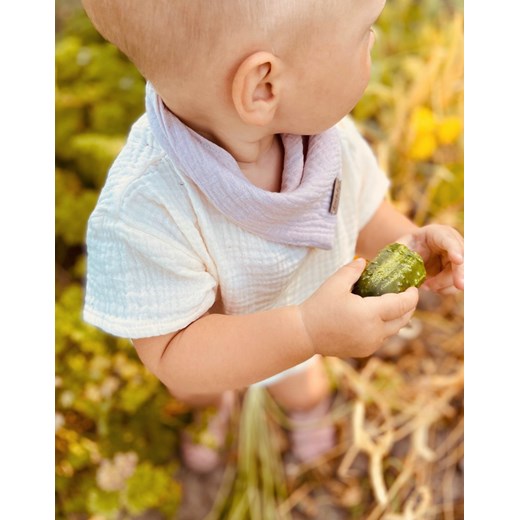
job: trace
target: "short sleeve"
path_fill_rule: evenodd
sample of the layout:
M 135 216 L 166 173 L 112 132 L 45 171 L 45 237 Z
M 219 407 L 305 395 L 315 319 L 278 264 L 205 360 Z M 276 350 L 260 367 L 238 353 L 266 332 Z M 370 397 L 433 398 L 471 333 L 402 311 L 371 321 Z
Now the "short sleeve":
M 87 235 L 87 271 L 83 317 L 85 321 L 98 327 L 107 332 L 120 337 L 139 338 L 165 334 L 182 329 L 201 316 L 211 307 L 215 300 L 217 282 L 202 260 L 182 238 L 166 237 L 133 227 L 111 215 L 93 214 L 89 220 Z
M 358 231 L 362 229 L 370 220 L 385 198 L 387 194 L 390 184 L 390 180 L 383 170 L 379 167 L 376 156 L 368 143 L 361 134 L 350 117 L 346 117 L 337 125 L 344 145 L 348 148 L 350 159 L 352 163 L 351 173 L 356 176 L 354 185 L 356 186 L 356 198 Z

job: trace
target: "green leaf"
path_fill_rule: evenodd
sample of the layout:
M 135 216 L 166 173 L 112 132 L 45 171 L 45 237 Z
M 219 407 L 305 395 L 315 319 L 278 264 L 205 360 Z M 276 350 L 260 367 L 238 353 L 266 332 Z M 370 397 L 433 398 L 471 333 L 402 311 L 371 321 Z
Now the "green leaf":
M 115 518 L 120 508 L 120 492 L 116 491 L 110 492 L 101 490 L 95 486 L 89 491 L 87 499 L 87 509 L 90 514 L 100 514 L 109 515 L 110 518 Z
M 148 509 L 160 507 L 163 508 L 176 508 L 179 502 L 180 495 L 178 485 L 172 481 L 172 477 L 169 471 L 164 468 L 157 468 L 146 462 L 138 465 L 134 473 L 127 481 L 124 493 L 125 504 L 131 514 L 138 514 Z
M 70 144 L 73 155 L 76 168 L 82 180 L 89 186 L 100 188 L 103 186 L 108 171 L 115 158 L 125 143 L 125 138 L 118 136 L 108 136 L 92 133 L 85 133 L 72 138 Z

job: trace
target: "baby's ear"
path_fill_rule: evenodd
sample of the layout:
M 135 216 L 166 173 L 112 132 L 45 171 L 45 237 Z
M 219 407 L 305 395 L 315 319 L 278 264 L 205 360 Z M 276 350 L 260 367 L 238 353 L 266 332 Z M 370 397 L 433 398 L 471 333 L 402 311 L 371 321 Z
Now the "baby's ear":
M 239 116 L 246 124 L 258 126 L 267 126 L 274 117 L 280 101 L 282 61 L 269 52 L 259 51 L 247 57 L 239 66 L 233 78 L 232 85 L 232 97 L 235 108 Z

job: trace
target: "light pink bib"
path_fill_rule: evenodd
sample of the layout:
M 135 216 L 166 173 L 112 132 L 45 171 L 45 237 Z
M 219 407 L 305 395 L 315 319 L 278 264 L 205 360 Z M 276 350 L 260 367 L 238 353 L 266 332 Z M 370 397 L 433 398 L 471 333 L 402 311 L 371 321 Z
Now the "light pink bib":
M 328 249 L 332 247 L 335 235 L 337 206 L 341 181 L 341 151 L 339 135 L 335 127 L 309 138 L 308 149 L 304 159 L 303 136 L 281 133 L 285 153 L 281 192 L 272 192 L 256 187 L 245 177 L 235 160 L 227 151 L 203 137 L 182 123 L 164 104 L 151 85 L 147 82 L 146 93 L 146 111 L 153 134 L 173 162 L 204 194 L 212 204 L 230 220 L 247 231 L 274 242 L 292 245 Z

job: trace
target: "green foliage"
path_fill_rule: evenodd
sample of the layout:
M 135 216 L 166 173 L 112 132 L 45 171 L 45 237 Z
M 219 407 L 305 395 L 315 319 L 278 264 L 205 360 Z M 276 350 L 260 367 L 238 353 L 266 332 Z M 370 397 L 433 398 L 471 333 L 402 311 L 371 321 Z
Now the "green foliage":
M 92 186 L 99 190 L 103 185 L 105 180 L 106 174 L 114 159 L 121 149 L 124 143 L 124 139 L 120 136 L 111 136 L 94 133 L 83 133 L 83 134 L 75 136 L 70 140 L 69 149 L 74 158 L 73 163 L 77 173 L 85 185 Z
M 132 452 L 141 463 L 137 467 L 142 468 L 132 476 L 131 489 L 137 488 L 143 475 L 143 487 L 159 482 L 161 487 L 147 495 L 147 506 L 170 512 L 179 504 L 178 486 L 172 479 L 172 457 L 176 451 L 178 431 L 185 418 L 172 416 L 167 411 L 172 399 L 153 375 L 148 372 L 136 356 L 133 347 L 125 340 L 108 336 L 97 329 L 86 324 L 81 318 L 83 291 L 78 283 L 70 283 L 61 293 L 56 306 L 56 409 L 57 413 L 56 454 L 58 504 L 64 511 L 75 512 L 107 513 L 107 507 L 137 509 L 139 502 L 132 501 L 123 493 L 113 495 L 98 486 L 92 476 L 98 475 L 104 461 L 118 452 Z M 170 484 L 166 493 L 163 482 L 167 472 Z
M 87 501 L 87 507 L 88 511 L 94 514 L 102 514 L 106 517 L 111 518 L 116 518 L 118 513 L 120 510 L 120 493 L 116 491 L 109 492 L 107 491 L 103 491 L 95 487 L 94 487 L 89 490 Z
M 154 507 L 159 503 L 170 504 L 161 509 L 169 516 L 176 510 L 172 506 L 177 505 L 180 499 L 180 486 L 172 480 L 170 471 L 164 468 L 157 468 L 148 463 L 143 463 L 137 467 L 136 471 L 127 481 L 125 493 L 125 499 L 128 510 L 132 513 L 137 514 Z
M 80 245 L 84 243 L 84 233 L 86 226 L 87 220 L 95 205 L 98 197 L 97 191 L 90 189 L 84 187 L 76 173 L 56 168 L 55 180 L 56 184 L 55 191 L 56 202 L 55 207 L 55 234 L 62 239 L 67 246 Z

